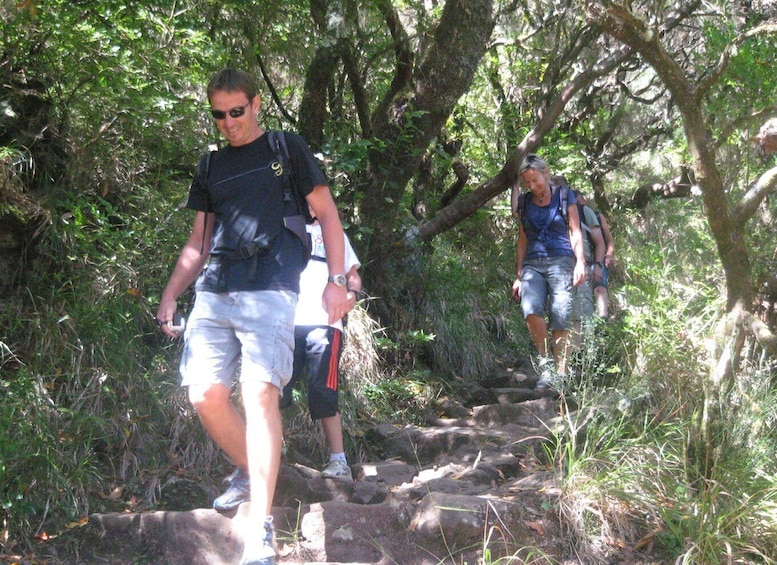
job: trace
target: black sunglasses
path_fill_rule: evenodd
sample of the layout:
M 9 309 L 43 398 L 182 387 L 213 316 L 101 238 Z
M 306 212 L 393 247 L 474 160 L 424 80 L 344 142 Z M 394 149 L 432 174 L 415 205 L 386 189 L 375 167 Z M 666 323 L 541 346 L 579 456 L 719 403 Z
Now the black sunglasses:
M 247 104 L 230 109 L 228 112 L 226 111 L 211 109 L 211 114 L 215 120 L 221 120 L 226 119 L 227 113 L 233 118 L 238 118 L 244 115 L 245 111 L 245 108 L 251 104 L 249 101 Z

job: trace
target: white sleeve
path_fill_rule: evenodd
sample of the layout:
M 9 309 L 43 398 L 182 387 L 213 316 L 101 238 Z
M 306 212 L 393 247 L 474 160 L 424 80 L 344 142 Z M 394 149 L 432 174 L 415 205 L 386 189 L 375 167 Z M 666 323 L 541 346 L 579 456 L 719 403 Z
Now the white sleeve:
M 345 252 L 344 255 L 345 261 L 344 272 L 347 273 L 354 267 L 359 268 L 361 264 L 353 248 L 347 235 L 344 234 L 344 248 Z

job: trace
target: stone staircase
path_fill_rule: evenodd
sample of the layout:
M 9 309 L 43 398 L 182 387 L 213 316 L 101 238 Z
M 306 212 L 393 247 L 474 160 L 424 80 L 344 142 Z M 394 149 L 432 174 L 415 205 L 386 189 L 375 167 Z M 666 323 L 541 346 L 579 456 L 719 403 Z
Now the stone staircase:
M 481 563 L 486 555 L 492 560 L 513 555 L 516 563 L 525 562 L 528 548 L 539 548 L 547 557 L 562 561 L 563 544 L 557 510 L 558 492 L 552 471 L 546 463 L 546 446 L 553 444 L 553 430 L 563 425 L 557 397 L 540 395 L 533 390 L 537 377 L 528 362 L 505 370 L 503 374 L 483 383 L 467 383 L 463 401 L 440 400 L 440 416 L 424 426 L 377 425 L 364 438 L 384 456 L 378 461 L 352 465 L 355 482 L 321 478 L 319 472 L 303 465 L 282 464 L 273 510 L 281 564 L 322 563 L 423 565 Z M 72 560 L 83 565 L 101 564 L 230 565 L 239 563 L 242 551 L 242 530 L 249 504 L 245 504 L 232 514 L 219 514 L 210 509 L 91 515 L 88 524 L 72 534 L 70 546 L 78 548 Z

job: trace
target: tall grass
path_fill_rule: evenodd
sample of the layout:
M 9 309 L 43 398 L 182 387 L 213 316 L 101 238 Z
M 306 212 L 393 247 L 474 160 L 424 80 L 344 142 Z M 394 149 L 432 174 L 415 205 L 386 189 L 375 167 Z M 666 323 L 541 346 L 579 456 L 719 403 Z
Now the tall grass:
M 607 559 L 615 546 L 631 549 L 635 556 L 655 551 L 679 563 L 775 563 L 777 536 L 775 465 L 777 451 L 773 431 L 777 408 L 772 371 L 766 366 L 741 366 L 737 386 L 721 408 L 724 431 L 718 437 L 711 474 L 702 473 L 699 459 L 701 439 L 700 420 L 704 407 L 705 382 L 711 369 L 707 346 L 723 309 L 722 279 L 712 243 L 691 202 L 668 202 L 654 205 L 649 223 L 636 216 L 620 223 L 619 240 L 624 282 L 614 284 L 617 301 L 628 306 L 623 317 L 623 340 L 626 356 L 620 373 L 609 387 L 588 383 L 575 392 L 574 402 L 592 415 L 581 443 L 574 419 L 567 434 L 560 438 L 555 456 L 564 479 L 563 522 L 569 525 L 572 547 L 592 563 Z
M 174 362 L 175 346 L 161 339 L 153 323 L 152 307 L 157 298 L 147 290 L 163 286 L 161 271 L 149 275 L 148 249 L 164 247 L 158 240 L 150 245 L 144 225 L 153 225 L 152 216 L 168 204 L 150 192 L 126 197 L 121 206 L 90 196 L 70 196 L 58 202 L 55 219 L 37 253 L 30 256 L 14 293 L 6 296 L 0 309 L 1 342 L 0 365 L 0 513 L 3 550 L 30 545 L 34 535 L 49 536 L 62 523 L 98 510 L 152 507 L 158 500 L 160 482 L 174 463 L 167 436 L 171 421 L 176 421 Z
M 533 347 L 522 316 L 519 303 L 511 297 L 511 287 L 514 279 L 515 227 L 511 219 L 505 219 L 503 210 L 498 208 L 489 213 L 481 212 L 468 222 L 435 241 L 434 253 L 428 258 L 423 271 L 426 292 L 418 316 L 418 324 L 436 337 L 431 343 L 433 368 L 437 372 L 477 380 L 493 375 L 500 362 L 513 360 L 530 353 Z

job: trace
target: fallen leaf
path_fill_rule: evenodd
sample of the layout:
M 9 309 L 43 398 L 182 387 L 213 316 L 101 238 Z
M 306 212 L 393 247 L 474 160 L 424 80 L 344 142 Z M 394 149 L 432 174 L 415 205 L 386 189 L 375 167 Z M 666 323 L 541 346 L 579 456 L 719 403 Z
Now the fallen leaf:
M 525 525 L 533 531 L 539 535 L 545 536 L 545 532 L 544 528 L 540 523 L 536 522 L 524 522 Z
M 66 524 L 66 528 L 70 529 L 78 527 L 81 527 L 87 524 L 88 524 L 89 520 L 87 516 L 76 521 L 73 521 Z
M 106 495 L 99 493 L 100 498 L 113 501 L 117 500 L 122 496 L 124 487 L 120 486 L 113 489 L 110 494 Z

